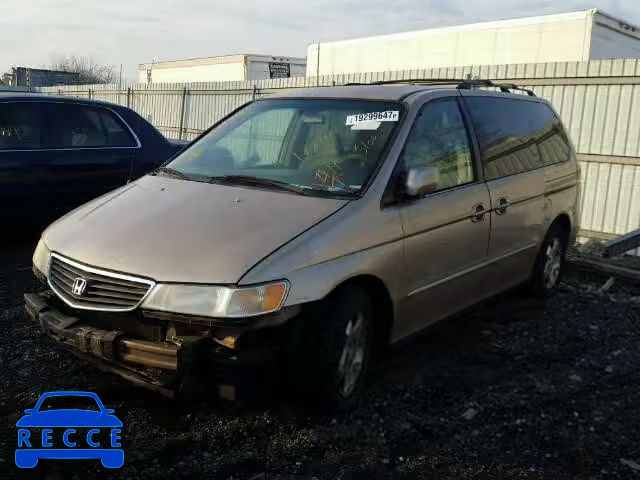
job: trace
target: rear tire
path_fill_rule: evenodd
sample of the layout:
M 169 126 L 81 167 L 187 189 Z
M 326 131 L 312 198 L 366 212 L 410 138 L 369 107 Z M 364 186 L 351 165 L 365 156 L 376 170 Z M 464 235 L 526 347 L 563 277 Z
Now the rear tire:
M 536 297 L 543 298 L 555 290 L 561 281 L 564 268 L 566 254 L 568 243 L 568 233 L 558 224 L 553 224 L 548 231 L 546 235 L 535 262 L 532 274 L 527 287 L 528 292 Z
M 364 289 L 353 284 L 338 289 L 323 300 L 313 305 L 299 320 L 299 331 L 293 351 L 293 387 L 297 394 L 302 394 L 305 401 L 326 410 L 346 411 L 355 406 L 364 387 L 364 382 L 371 357 L 375 317 L 372 299 Z

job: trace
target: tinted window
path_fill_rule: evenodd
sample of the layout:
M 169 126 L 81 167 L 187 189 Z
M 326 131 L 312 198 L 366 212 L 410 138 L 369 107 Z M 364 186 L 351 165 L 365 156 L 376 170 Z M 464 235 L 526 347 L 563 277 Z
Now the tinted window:
M 23 149 L 37 149 L 40 145 L 40 112 L 38 104 L 22 103 L 0 103 L 0 150 Z
M 428 166 L 438 168 L 440 175 L 438 190 L 442 190 L 474 181 L 474 171 L 468 134 L 457 102 L 454 98 L 427 104 L 420 113 L 413 126 L 404 150 L 403 159 L 405 168 Z
M 569 159 L 570 148 L 560 122 L 550 108 L 542 103 L 504 98 L 490 97 L 468 97 L 466 100 L 469 106 L 476 131 L 487 178 L 492 179 L 516 174 Z
M 563 126 L 558 118 L 552 110 L 546 104 L 539 104 L 541 113 L 544 117 L 545 127 L 540 133 L 537 141 L 542 161 L 545 166 L 566 161 L 570 159 L 572 154 L 572 149 Z
M 123 147 L 128 147 L 137 145 L 128 128 L 113 112 L 105 109 L 99 109 L 98 112 L 103 127 L 106 131 L 107 141 L 108 146 Z
M 127 128 L 115 114 L 108 109 L 69 104 L 51 104 L 51 126 L 48 146 L 55 148 L 87 148 L 110 147 L 131 147 L 136 145 L 134 140 Z

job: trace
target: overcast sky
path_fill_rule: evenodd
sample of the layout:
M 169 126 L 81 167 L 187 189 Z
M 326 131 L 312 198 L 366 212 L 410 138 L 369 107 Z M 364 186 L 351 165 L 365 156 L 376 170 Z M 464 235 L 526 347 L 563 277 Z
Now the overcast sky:
M 239 53 L 262 53 L 278 55 L 305 56 L 307 43 L 325 41 L 522 16 L 564 12 L 598 7 L 631 23 L 640 24 L 640 2 L 636 0 L 237 0 L 230 1 L 200 0 L 18 0 L 4 6 L 0 20 L 0 73 L 13 65 L 40 67 L 46 65 L 60 55 L 88 56 L 99 62 L 124 66 L 125 78 L 137 79 L 137 65 L 144 62 Z

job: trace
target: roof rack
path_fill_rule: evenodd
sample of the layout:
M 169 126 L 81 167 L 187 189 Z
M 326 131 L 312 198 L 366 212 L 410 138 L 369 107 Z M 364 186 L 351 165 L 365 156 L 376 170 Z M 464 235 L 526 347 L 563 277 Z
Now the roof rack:
M 532 90 L 524 88 L 514 84 L 500 83 L 495 83 L 490 80 L 475 79 L 471 80 L 455 79 L 398 79 L 394 80 L 385 80 L 366 83 L 356 82 L 345 83 L 344 86 L 388 85 L 395 84 L 422 85 L 455 85 L 459 89 L 469 89 L 483 87 L 491 87 L 496 88 L 505 93 L 510 93 L 514 90 L 526 92 L 530 96 L 536 96 Z
M 344 86 L 353 86 L 376 85 L 406 84 L 413 85 L 423 85 L 452 84 L 450 85 L 459 84 L 466 80 L 459 79 L 397 79 L 395 80 L 385 80 L 365 83 L 357 82 L 352 82 L 344 84 Z
M 466 80 L 460 83 L 457 87 L 459 89 L 470 89 L 476 87 L 490 87 L 499 88 L 501 92 L 508 93 L 512 93 L 511 90 L 516 90 L 526 92 L 530 96 L 536 96 L 532 90 L 524 88 L 514 84 L 495 83 L 490 80 L 484 80 L 476 79 L 474 80 Z

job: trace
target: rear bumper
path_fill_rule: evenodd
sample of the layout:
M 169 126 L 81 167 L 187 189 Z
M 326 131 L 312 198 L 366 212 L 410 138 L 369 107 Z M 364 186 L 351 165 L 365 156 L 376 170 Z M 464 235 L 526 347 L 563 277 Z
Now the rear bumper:
M 105 330 L 88 325 L 82 320 L 57 309 L 54 297 L 47 293 L 39 294 L 25 294 L 25 313 L 39 324 L 43 332 L 83 360 L 93 364 L 102 370 L 114 373 L 131 382 L 157 391 L 169 397 L 174 397 L 177 389 L 181 387 L 189 374 L 189 382 L 194 382 L 193 374 L 198 372 L 198 380 L 207 383 L 206 388 L 216 388 L 219 396 L 231 400 L 237 400 L 240 392 L 252 392 L 261 387 L 261 380 L 272 376 L 265 374 L 265 369 L 275 370 L 275 354 L 267 350 L 239 351 L 220 346 L 204 337 L 198 341 L 175 345 L 164 342 L 152 342 L 129 337 L 120 330 Z

